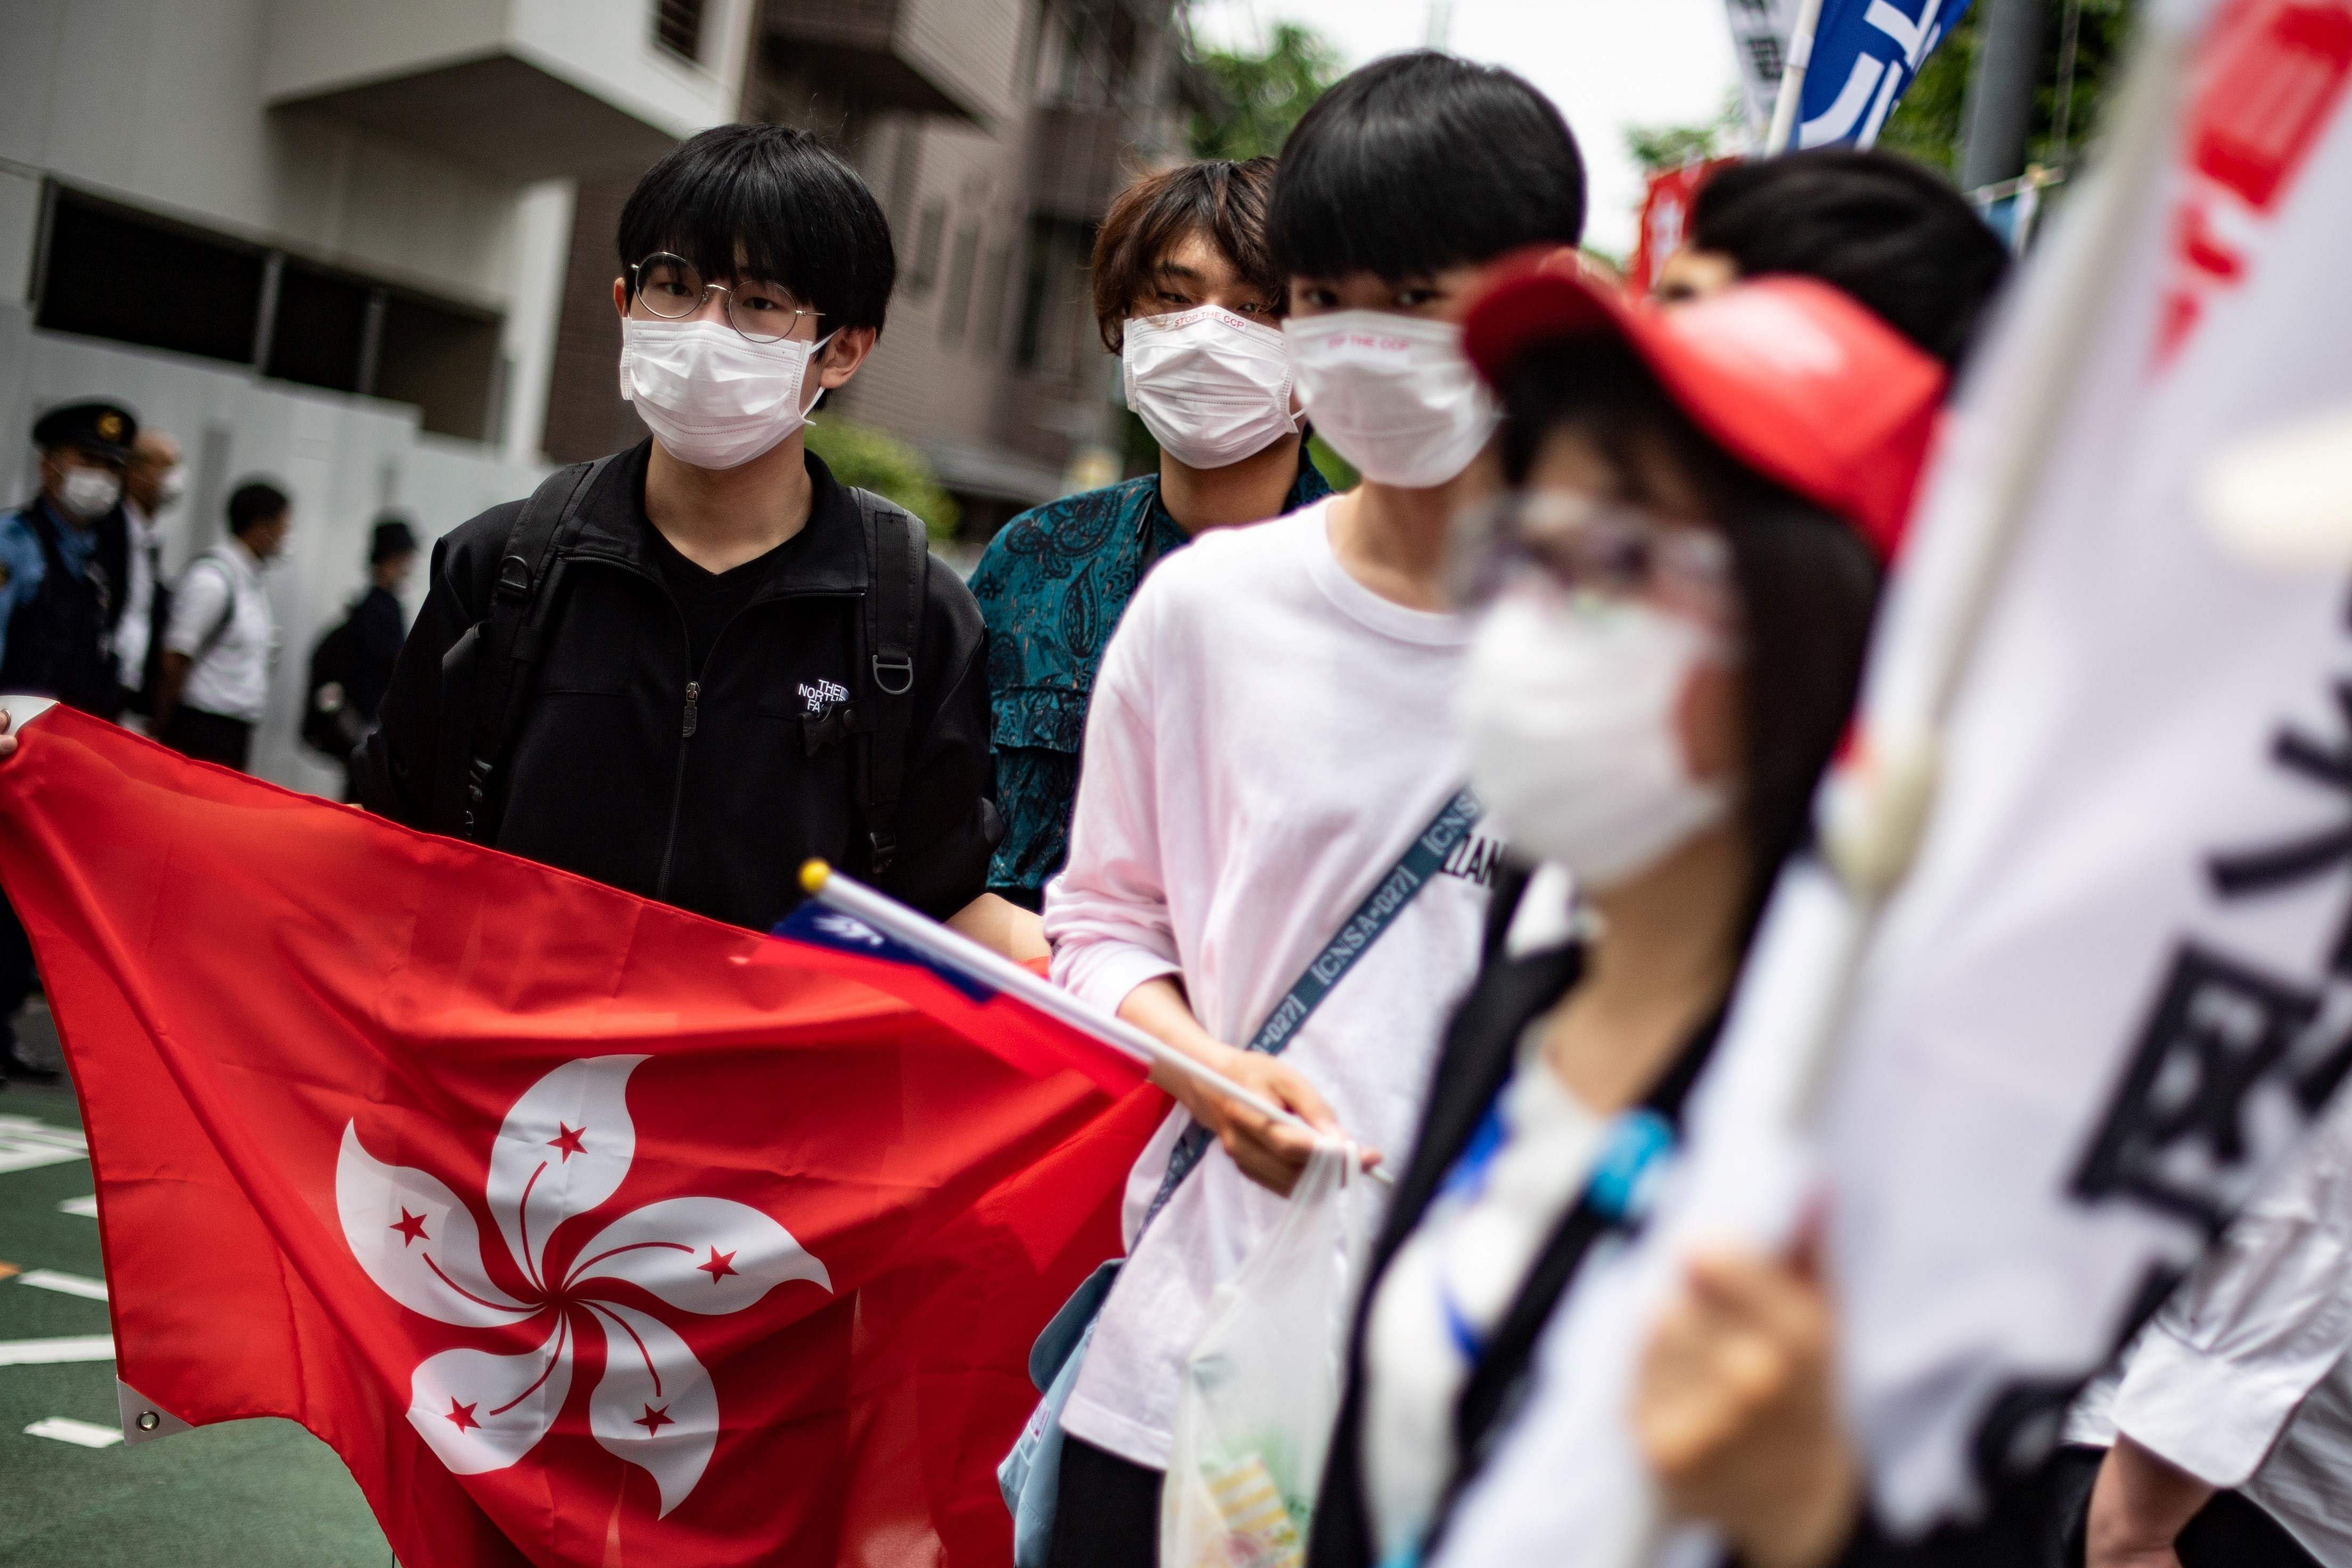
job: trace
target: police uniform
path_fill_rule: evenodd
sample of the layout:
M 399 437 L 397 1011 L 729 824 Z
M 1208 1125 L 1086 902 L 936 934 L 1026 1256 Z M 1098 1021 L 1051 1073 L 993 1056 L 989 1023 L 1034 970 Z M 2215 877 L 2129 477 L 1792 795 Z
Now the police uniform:
M 73 520 L 49 497 L 42 493 L 0 521 L 0 691 L 45 695 L 110 720 L 120 717 L 122 697 L 113 649 L 130 560 L 129 527 L 119 500 L 94 520 Z M 110 402 L 69 405 L 45 415 L 34 426 L 33 441 L 44 453 L 67 447 L 117 466 L 126 461 L 139 429 L 130 411 Z
M 0 520 L 0 692 L 44 695 L 111 721 L 119 716 L 123 702 L 113 647 L 130 558 L 129 528 L 119 500 L 92 519 L 76 519 L 44 492 Z M 128 459 L 139 428 L 131 411 L 112 402 L 91 401 L 54 408 L 35 423 L 31 438 L 42 453 L 73 450 L 119 470 Z M 23 1059 L 15 1040 L 13 1020 L 29 994 L 34 977 L 33 954 L 12 910 L 0 920 L 0 1078 L 52 1081 L 58 1074 Z

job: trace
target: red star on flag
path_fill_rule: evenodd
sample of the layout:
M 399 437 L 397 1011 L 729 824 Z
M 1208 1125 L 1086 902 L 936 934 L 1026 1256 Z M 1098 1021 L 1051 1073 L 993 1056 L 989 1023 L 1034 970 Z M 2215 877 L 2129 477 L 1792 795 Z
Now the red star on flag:
M 562 1160 L 566 1163 L 572 1154 L 583 1152 L 582 1140 L 585 1128 L 575 1129 L 559 1121 L 559 1136 L 548 1141 L 548 1145 L 562 1150 Z
M 713 1247 L 709 1258 L 706 1262 L 694 1266 L 698 1269 L 709 1274 L 714 1285 L 726 1276 L 738 1275 L 740 1271 L 731 1267 L 731 1260 L 736 1252 L 720 1253 Z
M 402 1209 L 402 1218 L 388 1227 L 404 1235 L 404 1247 L 419 1239 L 429 1239 L 425 1232 L 423 1216 L 415 1215 L 405 1209 L 404 1205 Z
M 446 1414 L 446 1418 L 451 1421 L 462 1431 L 478 1427 L 481 1425 L 474 1416 L 475 1404 L 460 1404 L 452 1397 L 451 1410 Z
M 675 1424 L 674 1419 L 666 1415 L 667 1406 L 656 1407 L 647 1405 L 644 1406 L 645 1415 L 630 1423 L 646 1427 L 650 1435 L 656 1434 L 661 1426 Z

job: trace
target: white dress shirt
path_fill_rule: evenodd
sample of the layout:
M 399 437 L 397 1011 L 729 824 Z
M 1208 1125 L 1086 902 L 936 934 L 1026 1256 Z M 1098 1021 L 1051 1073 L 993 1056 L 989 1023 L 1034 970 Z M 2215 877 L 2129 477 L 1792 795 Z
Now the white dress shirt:
M 165 648 L 194 661 L 179 700 L 194 710 L 257 724 L 266 710 L 269 673 L 277 650 L 277 635 L 262 577 L 261 563 L 239 541 L 232 540 L 205 551 L 184 572 L 174 597 Z
M 159 553 L 157 527 L 152 518 L 127 497 L 121 505 L 128 526 L 129 556 L 122 610 L 115 636 L 118 679 L 126 687 L 136 690 L 142 684 L 152 639 L 152 621 Z
M 2329 1568 L 2352 1568 L 2352 1094 L 2343 1094 L 2294 1162 L 2261 1193 L 2126 1354 L 2119 1383 L 2112 1376 L 2080 1403 L 2067 1429 L 2073 1440 L 2110 1444 L 2116 1430 L 2211 1486 L 2242 1490 Z

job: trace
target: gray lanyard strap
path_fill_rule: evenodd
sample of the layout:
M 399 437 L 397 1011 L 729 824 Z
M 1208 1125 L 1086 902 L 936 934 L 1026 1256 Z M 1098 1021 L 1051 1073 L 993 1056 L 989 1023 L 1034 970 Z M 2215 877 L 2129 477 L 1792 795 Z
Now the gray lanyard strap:
M 1478 821 L 1483 807 L 1466 786 L 1452 797 L 1292 984 L 1244 1049 L 1279 1056 L 1300 1026 L 1437 872 Z M 1169 1165 L 1138 1234 L 1149 1226 L 1205 1153 L 1213 1140 L 1209 1130 L 1195 1121 L 1187 1124 L 1171 1151 Z

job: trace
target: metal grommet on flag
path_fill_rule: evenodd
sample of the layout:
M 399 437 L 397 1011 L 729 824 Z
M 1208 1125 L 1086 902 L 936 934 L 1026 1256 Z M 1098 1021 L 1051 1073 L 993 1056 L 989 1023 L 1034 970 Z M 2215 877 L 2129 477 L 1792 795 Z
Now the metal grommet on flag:
M 161 1424 L 160 1412 L 151 1409 L 139 1412 L 134 1424 L 141 1432 L 153 1432 Z

